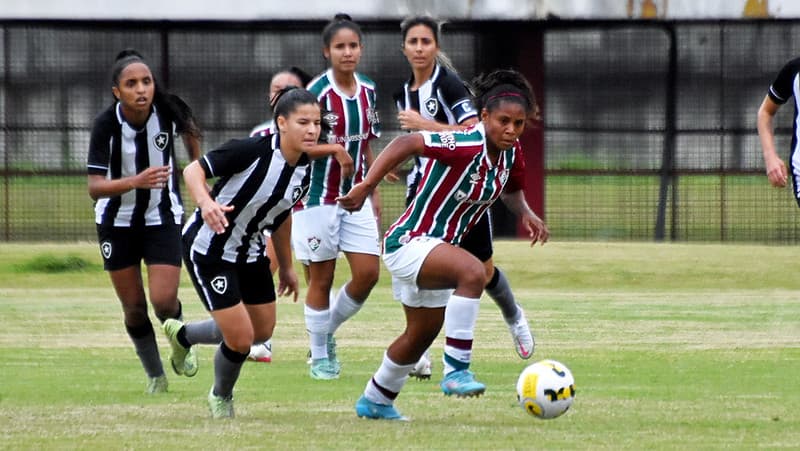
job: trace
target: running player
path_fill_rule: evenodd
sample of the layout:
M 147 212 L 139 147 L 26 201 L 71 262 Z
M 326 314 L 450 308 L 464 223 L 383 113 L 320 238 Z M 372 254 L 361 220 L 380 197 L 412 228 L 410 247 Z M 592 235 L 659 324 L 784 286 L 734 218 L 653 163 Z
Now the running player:
M 268 96 L 268 104 L 271 112 L 274 107 L 274 102 L 277 94 L 288 86 L 305 87 L 311 79 L 309 75 L 300 69 L 294 66 L 287 69 L 279 71 L 273 75 L 270 81 Z M 273 358 L 272 345 L 272 338 L 264 342 L 254 343 L 251 347 L 248 359 L 256 362 L 271 363 Z M 250 131 L 250 136 L 263 136 L 274 134 L 276 130 L 273 118 L 269 120 L 256 126 Z M 269 236 L 266 236 L 266 250 L 270 263 L 270 273 L 274 274 L 277 269 L 277 258 Z
M 269 339 L 274 328 L 276 291 L 271 277 L 263 277 L 269 270 L 269 261 L 265 254 L 264 230 L 270 230 L 278 262 L 278 294 L 297 296 L 298 284 L 291 260 L 290 237 L 292 207 L 307 193 L 309 157 L 304 153 L 315 147 L 320 134 L 321 114 L 316 97 L 302 88 L 288 88 L 277 100 L 275 107 L 277 134 L 230 141 L 184 169 L 185 182 L 198 207 L 183 229 L 186 265 L 197 292 L 212 318 L 185 324 L 176 320 L 165 321 L 164 328 L 173 350 L 171 359 L 177 367 L 195 343 L 218 344 L 214 359 L 215 379 L 207 398 L 213 418 L 234 417 L 233 390 L 252 343 Z M 206 178 L 219 177 L 210 194 L 206 187 Z
M 456 131 L 477 123 L 477 113 L 472 104 L 469 91 L 439 48 L 440 24 L 430 16 L 414 16 L 401 22 L 402 49 L 412 70 L 412 76 L 393 97 L 399 111 L 398 120 L 402 129 L 410 131 Z M 523 310 L 516 302 L 507 278 L 493 263 L 492 235 L 490 214 L 488 210 L 461 241 L 460 246 L 478 258 L 484 264 L 488 282 L 484 289 L 500 309 L 509 328 L 516 352 L 522 360 L 530 358 L 534 350 L 534 340 Z M 415 156 L 413 166 L 407 177 L 407 205 L 411 203 L 416 193 L 427 159 L 422 156 Z M 427 350 L 412 371 L 412 375 L 420 379 L 431 378 L 431 361 Z M 445 322 L 474 321 L 450 310 L 445 314 Z M 516 209 L 529 209 L 523 195 L 503 201 L 526 203 L 509 207 Z M 445 353 L 443 359 L 443 371 L 445 375 L 454 370 Z M 472 340 L 472 334 L 467 339 Z
M 413 367 L 438 334 L 444 322 L 447 339 L 446 352 L 448 363 L 457 369 L 445 377 L 441 384 L 444 394 L 462 396 L 477 396 L 484 392 L 485 386 L 476 380 L 469 368 L 470 354 L 467 337 L 471 335 L 486 277 L 484 265 L 475 256 L 457 246 L 463 237 L 499 197 L 520 194 L 524 178 L 522 154 L 518 139 L 528 119 L 535 111 L 533 95 L 527 82 L 521 74 L 513 71 L 496 71 L 475 81 L 477 107 L 480 112 L 480 123 L 462 132 L 418 132 L 396 138 L 382 151 L 362 183 L 355 185 L 348 194 L 338 199 L 343 208 L 353 210 L 360 208 L 368 194 L 389 171 L 410 156 L 421 155 L 431 158 L 425 170 L 415 197 L 407 209 L 385 234 L 383 260 L 393 277 L 393 289 L 400 294 L 406 318 L 406 329 L 387 349 L 381 365 L 367 384 L 363 394 L 356 404 L 356 414 L 361 417 L 398 420 L 405 419 L 393 406 Z M 548 231 L 541 219 L 530 210 L 517 211 L 533 243 L 547 241 Z M 473 319 L 458 330 L 445 320 L 445 308 Z
M 349 190 L 353 184 L 361 181 L 374 157 L 368 141 L 380 135 L 376 103 L 375 85 L 370 79 L 356 71 L 362 54 L 363 36 L 360 27 L 346 15 L 340 13 L 322 31 L 324 57 L 330 62 L 330 68 L 318 76 L 309 84 L 308 89 L 317 96 L 326 113 L 323 118 L 332 128 L 328 146 L 345 149 L 354 162 L 353 174 L 346 173 L 339 162 L 333 158 L 324 158 L 313 161 L 311 168 L 311 188 L 300 209 L 293 213 L 292 243 L 296 258 L 308 266 L 308 288 L 304 311 L 306 328 L 309 334 L 311 358 L 310 375 L 313 379 L 326 380 L 338 378 L 340 371 L 334 335 L 339 326 L 358 312 L 378 280 L 380 245 L 377 219 L 380 215 L 380 204 L 376 191 L 363 207 L 350 213 L 337 205 L 336 198 Z M 351 269 L 351 277 L 330 300 L 337 257 L 340 251 L 344 253 Z
M 180 230 L 183 212 L 175 170 L 176 164 L 174 141 L 176 134 L 180 135 L 191 160 L 198 159 L 200 132 L 189 108 L 182 100 L 161 90 L 144 58 L 134 50 L 126 50 L 119 53 L 112 68 L 111 80 L 114 102 L 95 119 L 91 134 L 88 156 L 88 193 L 95 202 L 95 219 L 101 255 L 123 309 L 125 326 L 148 378 L 146 393 L 166 392 L 168 384 L 163 368 L 152 324 L 148 315 L 147 299 L 141 273 L 141 261 L 146 262 L 150 300 L 156 317 L 161 321 L 182 317 L 181 303 L 177 298 L 181 263 Z M 197 357 L 192 352 L 175 371 L 191 377 L 197 372 Z

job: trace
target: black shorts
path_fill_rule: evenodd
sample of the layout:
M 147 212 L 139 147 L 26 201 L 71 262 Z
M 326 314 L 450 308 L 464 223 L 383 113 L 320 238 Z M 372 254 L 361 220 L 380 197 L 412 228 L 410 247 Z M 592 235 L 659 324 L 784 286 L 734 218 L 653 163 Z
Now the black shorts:
M 472 254 L 482 262 L 485 262 L 493 256 L 492 235 L 490 215 L 488 210 L 479 220 L 471 230 L 463 237 L 459 246 Z
M 105 270 L 112 271 L 139 265 L 143 259 L 147 265 L 156 264 L 163 264 L 180 267 L 181 261 L 182 244 L 180 226 L 176 224 L 168 224 L 155 226 L 133 227 L 122 227 L 104 226 L 98 224 L 96 228 Z
M 191 279 L 200 298 L 207 310 L 219 310 L 236 305 L 240 302 L 251 305 L 271 303 L 275 301 L 276 296 L 268 259 L 263 257 L 254 262 L 241 264 L 219 260 L 209 261 L 202 255 L 195 253 L 189 253 L 184 260 Z

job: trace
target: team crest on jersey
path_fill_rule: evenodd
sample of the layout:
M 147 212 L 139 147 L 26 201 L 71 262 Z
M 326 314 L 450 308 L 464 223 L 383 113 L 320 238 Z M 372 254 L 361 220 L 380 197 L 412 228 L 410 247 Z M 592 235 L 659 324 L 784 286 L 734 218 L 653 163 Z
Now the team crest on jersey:
M 105 259 L 109 259 L 111 257 L 112 253 L 112 245 L 110 241 L 103 241 L 100 245 L 102 254 Z
M 326 122 L 331 129 L 335 128 L 338 124 L 339 117 L 335 112 L 330 111 L 326 113 L 322 116 L 322 120 Z
M 438 113 L 439 107 L 439 103 L 437 99 L 433 97 L 429 97 L 424 103 L 425 110 L 426 110 L 429 115 L 434 116 Z
M 501 171 L 498 177 L 501 183 L 501 184 L 505 185 L 508 179 L 509 175 L 509 171 L 510 170 L 506 169 L 502 171 Z
M 153 139 L 153 143 L 159 151 L 164 151 L 169 143 L 169 134 L 163 131 L 155 135 Z
M 211 287 L 216 293 L 221 294 L 225 293 L 228 285 L 226 276 L 218 276 L 211 280 Z
M 320 238 L 315 237 L 311 237 L 306 241 L 308 241 L 308 245 L 310 249 L 314 252 L 319 249 L 321 242 Z
M 373 108 L 368 108 L 367 107 L 366 112 L 367 119 L 370 124 L 375 124 L 379 122 L 379 118 L 377 110 Z
M 300 200 L 304 193 L 304 189 L 302 185 L 297 185 L 293 187 L 292 192 L 292 203 L 297 203 L 298 200 Z

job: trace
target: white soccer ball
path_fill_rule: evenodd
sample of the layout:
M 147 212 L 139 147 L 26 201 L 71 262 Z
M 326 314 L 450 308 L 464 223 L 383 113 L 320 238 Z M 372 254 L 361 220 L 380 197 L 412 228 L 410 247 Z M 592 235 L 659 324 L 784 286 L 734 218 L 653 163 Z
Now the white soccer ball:
M 519 376 L 516 387 L 518 400 L 523 409 L 533 416 L 543 419 L 550 419 L 558 417 L 567 411 L 573 403 L 576 391 L 574 378 L 570 370 L 563 364 L 553 360 L 543 360 L 527 366 Z

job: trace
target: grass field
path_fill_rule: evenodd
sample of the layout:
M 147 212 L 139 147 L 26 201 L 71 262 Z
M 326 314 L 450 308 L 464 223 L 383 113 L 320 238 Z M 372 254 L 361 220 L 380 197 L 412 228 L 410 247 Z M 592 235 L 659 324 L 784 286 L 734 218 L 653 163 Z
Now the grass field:
M 94 245 L 2 245 L 0 256 L 0 448 L 7 449 L 457 449 L 796 449 L 800 441 L 800 279 L 795 275 L 796 247 L 581 243 L 552 242 L 533 249 L 521 242 L 498 242 L 495 261 L 506 270 L 536 332 L 536 359 L 553 358 L 569 366 L 576 378 L 577 394 L 573 408 L 563 417 L 549 421 L 535 420 L 516 406 L 514 384 L 525 363 L 517 358 L 499 311 L 484 298 L 476 332 L 473 370 L 489 387 L 481 399 L 453 399 L 442 396 L 435 382 L 409 381 L 397 401 L 398 408 L 413 420 L 408 424 L 357 419 L 352 408 L 388 344 L 404 326 L 399 305 L 392 301 L 385 271 L 368 305 L 339 331 L 342 378 L 332 382 L 310 381 L 305 362 L 306 340 L 301 305 L 280 300 L 273 364 L 246 363 L 236 390 L 236 420 L 212 421 L 204 400 L 213 377 L 211 347 L 199 348 L 201 371 L 193 380 L 171 375 L 168 395 L 144 396 L 145 378 L 121 323 L 121 312 Z M 188 320 L 207 317 L 185 276 L 180 290 Z M 81 271 L 59 272 L 58 261 L 89 261 Z M 434 347 L 435 377 L 441 368 L 441 337 Z M 164 360 L 169 349 L 159 334 Z
M 760 175 L 696 175 L 680 177 L 677 185 L 674 211 L 671 203 L 673 195 L 669 194 L 670 203 L 666 213 L 666 236 L 685 242 L 800 243 L 800 209 L 795 207 L 790 189 L 778 190 L 770 187 L 764 176 Z M 562 240 L 651 240 L 654 236 L 658 206 L 660 180 L 658 176 L 602 176 L 548 175 L 545 184 L 545 212 L 548 225 L 555 236 Z M 93 204 L 86 191 L 85 176 L 59 177 L 12 177 L 7 186 L 0 183 L 0 240 L 17 241 L 67 241 L 95 239 Z M 402 213 L 405 196 L 405 185 L 383 183 L 380 188 L 383 206 L 383 225 L 387 226 Z M 186 211 L 192 211 L 193 205 L 185 195 Z

